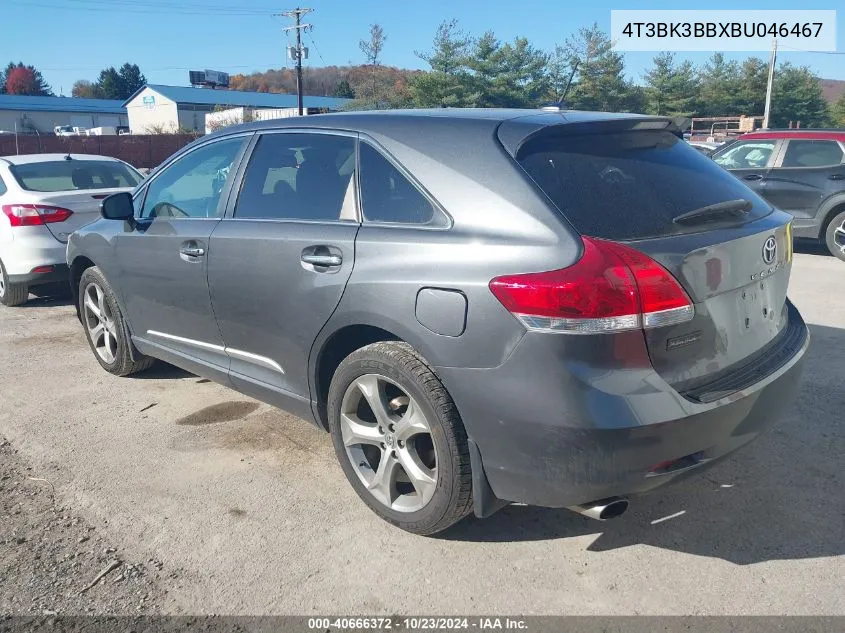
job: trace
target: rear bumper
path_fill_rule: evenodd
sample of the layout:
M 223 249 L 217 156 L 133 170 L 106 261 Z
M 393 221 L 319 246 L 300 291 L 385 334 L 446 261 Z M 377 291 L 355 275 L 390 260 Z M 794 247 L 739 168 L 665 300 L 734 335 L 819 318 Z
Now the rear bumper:
M 53 283 L 69 282 L 69 267 L 63 263 L 61 264 L 53 264 L 51 272 L 32 272 L 24 274 L 7 275 L 11 283 L 28 283 L 29 287 Z
M 25 281 L 26 276 L 31 274 L 36 267 L 45 266 L 63 267 L 67 271 L 66 252 L 66 245 L 55 238 L 45 226 L 19 227 L 14 229 L 14 237 L 0 242 L 0 257 L 12 282 Z M 37 276 L 32 282 L 37 282 Z
M 752 385 L 720 400 L 704 404 L 689 400 L 670 387 L 661 377 L 636 359 L 636 332 L 620 349 L 630 367 L 600 369 L 572 362 L 543 334 L 527 333 L 508 360 L 497 368 L 483 370 L 440 368 L 436 370 L 453 396 L 472 440 L 477 445 L 484 472 L 472 474 L 485 478 L 497 499 L 551 507 L 578 505 L 613 496 L 630 496 L 644 493 L 695 472 L 745 445 L 768 427 L 785 411 L 797 391 L 810 335 L 796 310 L 803 336 L 790 357 L 774 371 Z M 655 472 L 657 464 L 688 458 Z M 592 346 L 604 344 L 593 338 Z

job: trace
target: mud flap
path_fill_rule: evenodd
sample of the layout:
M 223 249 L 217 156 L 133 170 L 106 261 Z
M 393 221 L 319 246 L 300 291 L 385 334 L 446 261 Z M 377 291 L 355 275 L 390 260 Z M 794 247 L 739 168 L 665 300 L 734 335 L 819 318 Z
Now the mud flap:
M 510 503 L 496 497 L 489 484 L 483 466 L 479 449 L 472 439 L 468 439 L 470 457 L 472 473 L 472 488 L 474 511 L 475 516 L 479 518 L 485 518 L 490 516 Z

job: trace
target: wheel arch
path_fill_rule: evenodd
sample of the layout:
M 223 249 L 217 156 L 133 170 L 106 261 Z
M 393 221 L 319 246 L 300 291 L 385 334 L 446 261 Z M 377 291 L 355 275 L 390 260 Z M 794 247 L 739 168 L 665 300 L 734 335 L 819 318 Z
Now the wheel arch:
M 82 275 L 86 269 L 93 267 L 97 264 L 87 257 L 82 255 L 78 255 L 71 262 L 70 267 L 69 282 L 77 315 L 77 318 L 81 320 L 81 315 L 79 309 L 79 286 Z
M 311 371 L 312 387 L 316 406 L 314 412 L 315 417 L 318 423 L 323 429 L 328 430 L 327 403 L 328 393 L 332 378 L 337 368 L 345 358 L 355 351 L 372 343 L 387 341 L 400 341 L 407 342 L 403 338 L 391 331 L 374 325 L 362 323 L 343 325 L 326 336 L 325 335 L 319 346 L 315 346 L 316 352 L 311 354 L 313 358 Z
M 830 223 L 835 216 L 845 210 L 845 193 L 841 193 L 836 195 L 827 201 L 824 206 L 823 220 L 820 227 L 820 239 L 825 240 L 826 233 Z

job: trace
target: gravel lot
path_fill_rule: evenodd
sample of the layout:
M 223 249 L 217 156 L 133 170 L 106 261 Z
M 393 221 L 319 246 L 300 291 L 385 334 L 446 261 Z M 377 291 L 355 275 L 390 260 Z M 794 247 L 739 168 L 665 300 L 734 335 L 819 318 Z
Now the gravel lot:
M 603 524 L 564 511 L 513 506 L 484 521 L 468 520 L 438 538 L 414 537 L 379 521 L 355 496 L 336 463 L 328 436 L 302 421 L 215 384 L 162 364 L 135 378 L 114 378 L 99 369 L 67 300 L 41 299 L 19 309 L 0 309 L 0 432 L 11 444 L 0 447 L 0 469 L 3 518 L 0 522 L 0 611 L 7 613 L 60 613 L 377 614 L 845 614 L 845 513 L 842 505 L 845 395 L 845 264 L 814 250 L 796 255 L 790 295 L 810 325 L 813 337 L 801 395 L 775 428 L 744 451 L 700 477 L 637 501 L 623 518 Z M 113 559 L 123 562 L 87 592 L 79 594 Z

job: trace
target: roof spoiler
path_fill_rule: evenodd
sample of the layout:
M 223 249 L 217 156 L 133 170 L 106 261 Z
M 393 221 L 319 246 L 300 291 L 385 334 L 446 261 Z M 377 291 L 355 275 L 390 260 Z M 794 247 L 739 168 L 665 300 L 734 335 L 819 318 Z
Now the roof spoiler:
M 558 123 L 551 124 L 538 122 L 529 126 L 519 124 L 520 119 L 506 120 L 498 128 L 499 140 L 512 155 L 516 156 L 522 146 L 540 136 L 565 136 L 596 132 L 613 133 L 642 130 L 656 130 L 667 131 L 682 139 L 685 131 L 690 128 L 691 120 L 686 117 L 670 117 L 637 115 L 625 116 L 615 116 L 597 112 L 595 119 L 575 121 L 566 121 L 566 112 L 561 112 L 562 120 Z

